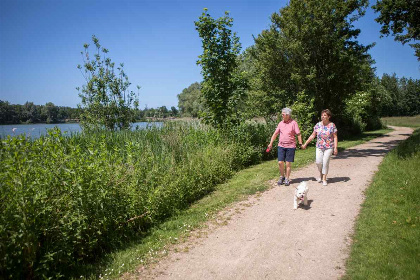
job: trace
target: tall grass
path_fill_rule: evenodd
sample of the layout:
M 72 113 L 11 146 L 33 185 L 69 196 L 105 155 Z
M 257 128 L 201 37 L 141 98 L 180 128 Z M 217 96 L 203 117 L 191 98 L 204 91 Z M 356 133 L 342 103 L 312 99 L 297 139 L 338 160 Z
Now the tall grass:
M 74 268 L 82 264 L 93 262 L 103 253 L 119 247 L 133 238 L 144 235 L 148 229 L 185 208 L 193 202 L 214 190 L 216 185 L 223 182 L 237 170 L 260 161 L 267 156 L 263 152 L 274 128 L 266 125 L 246 124 L 225 132 L 220 132 L 193 122 L 193 124 L 169 124 L 161 128 L 153 128 L 131 132 L 80 134 L 65 138 L 58 129 L 50 131 L 48 135 L 35 140 L 28 139 L 23 136 L 4 139 L 0 142 L 1 169 L 0 174 L 0 275 L 5 278 L 57 278 L 70 276 Z
M 356 228 L 350 257 L 347 264 L 347 274 L 343 279 L 420 279 L 420 195 L 420 175 L 419 171 L 420 163 L 420 129 L 417 129 L 411 137 L 386 156 L 366 193 L 366 199 L 362 207 L 361 213 L 356 224 Z

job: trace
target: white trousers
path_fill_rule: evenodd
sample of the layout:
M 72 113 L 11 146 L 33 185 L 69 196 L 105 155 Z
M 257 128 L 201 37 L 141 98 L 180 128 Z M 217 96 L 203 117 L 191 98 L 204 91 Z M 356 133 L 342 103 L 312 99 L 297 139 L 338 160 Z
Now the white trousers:
M 324 149 L 316 148 L 316 164 L 320 173 L 324 174 L 322 175 L 326 175 L 328 174 L 329 164 L 330 159 L 332 154 L 333 154 L 333 149 Z

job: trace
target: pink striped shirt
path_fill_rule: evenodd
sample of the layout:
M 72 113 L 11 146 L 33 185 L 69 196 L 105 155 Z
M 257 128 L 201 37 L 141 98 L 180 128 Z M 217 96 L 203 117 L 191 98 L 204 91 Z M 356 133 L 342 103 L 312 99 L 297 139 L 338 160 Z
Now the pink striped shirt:
M 280 146 L 286 148 L 296 148 L 296 143 L 295 136 L 299 134 L 300 134 L 300 130 L 296 121 L 295 121 L 291 119 L 287 122 L 281 121 L 278 125 L 276 131 L 274 132 L 279 133 L 279 142 L 278 146 Z

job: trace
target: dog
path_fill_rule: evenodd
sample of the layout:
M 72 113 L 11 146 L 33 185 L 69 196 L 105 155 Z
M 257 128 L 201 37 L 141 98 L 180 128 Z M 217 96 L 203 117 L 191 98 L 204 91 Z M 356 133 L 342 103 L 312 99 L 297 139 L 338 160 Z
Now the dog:
M 294 200 L 294 209 L 296 210 L 298 206 L 298 204 L 302 203 L 302 200 L 305 206 L 308 205 L 307 194 L 309 190 L 308 185 L 307 187 L 307 182 L 302 182 L 296 187 L 295 191 Z

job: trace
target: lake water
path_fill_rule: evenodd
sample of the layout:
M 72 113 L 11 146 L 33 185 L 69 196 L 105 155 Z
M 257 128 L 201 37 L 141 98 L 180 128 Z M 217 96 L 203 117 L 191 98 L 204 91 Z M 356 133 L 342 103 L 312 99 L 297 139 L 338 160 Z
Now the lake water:
M 12 136 L 16 136 L 21 134 L 25 134 L 33 138 L 37 138 L 43 135 L 47 134 L 47 130 L 56 127 L 58 127 L 63 133 L 66 132 L 66 134 L 77 133 L 82 131 L 79 123 L 62 123 L 58 124 L 26 124 L 4 125 L 0 125 L 0 138 L 5 138 L 9 135 Z M 155 126 L 161 127 L 163 122 L 137 122 L 132 125 L 132 130 L 139 129 L 144 129 L 148 127 Z

